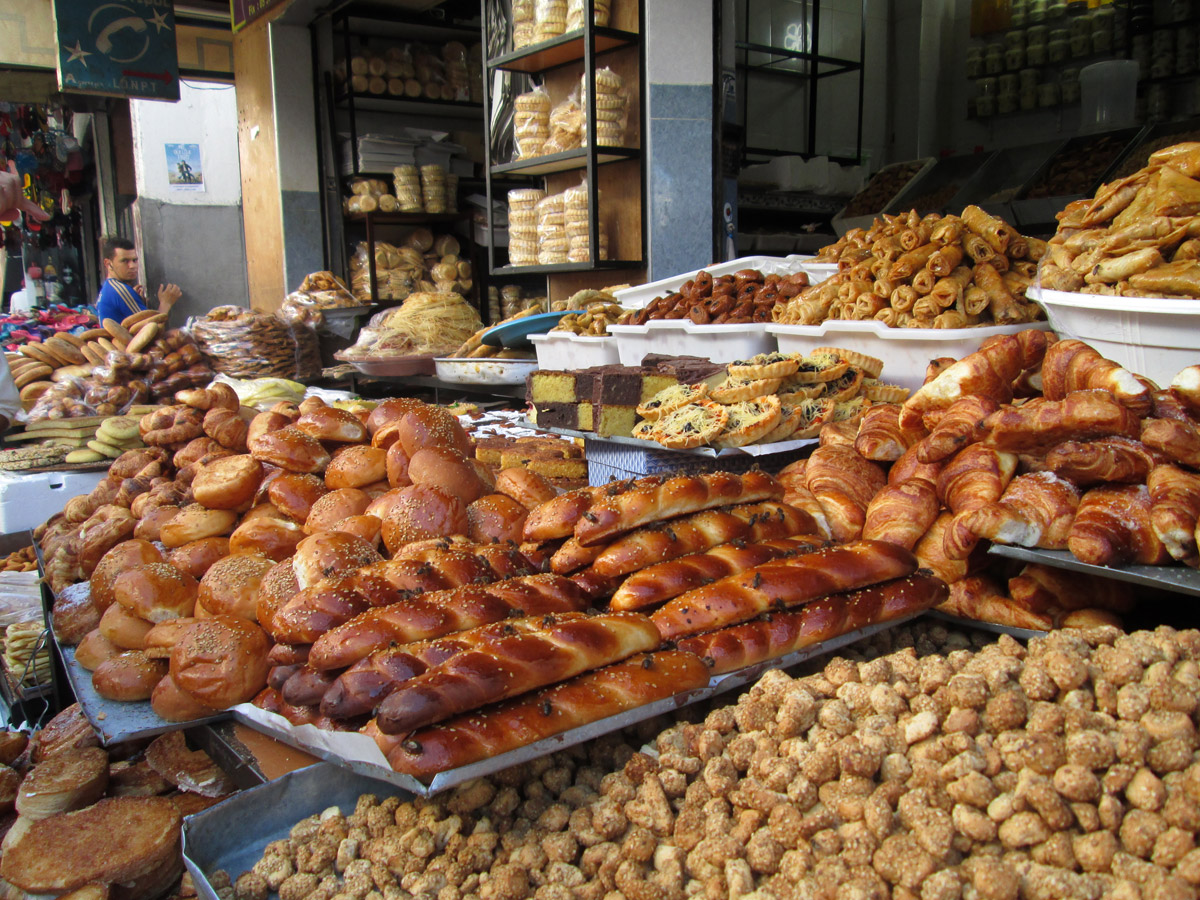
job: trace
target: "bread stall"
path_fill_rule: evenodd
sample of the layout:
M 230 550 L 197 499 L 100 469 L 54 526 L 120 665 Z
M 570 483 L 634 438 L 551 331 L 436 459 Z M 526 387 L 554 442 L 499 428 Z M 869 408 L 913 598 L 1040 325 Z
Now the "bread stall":
M 812 261 L 785 259 L 698 271 L 645 291 L 618 326 L 605 305 L 583 309 L 560 335 L 613 342 L 673 328 L 680 343 L 656 359 L 538 367 L 526 383 L 532 424 L 559 432 L 498 445 L 476 428 L 490 413 L 463 413 L 404 396 L 343 408 L 311 390 L 252 409 L 230 376 L 165 395 L 95 488 L 38 528 L 55 638 L 82 696 L 57 726 L 70 764 L 36 747 L 7 768 L 22 818 L 0 861 L 0 876 L 25 892 L 63 894 L 89 881 L 130 885 L 149 899 L 188 866 L 180 896 L 254 898 L 344 894 L 447 897 L 832 896 L 829 885 L 871 896 L 1055 896 L 1194 896 L 1200 877 L 1193 837 L 1197 639 L 1172 592 L 1195 592 L 1200 381 L 1191 347 L 1152 373 L 1136 366 L 1136 340 L 1095 347 L 1073 336 L 1048 290 L 1115 304 L 1190 302 L 1195 145 L 1161 149 L 1142 170 L 1061 211 L 1059 233 L 1044 242 L 973 206 L 954 216 L 899 215 L 847 233 Z M 181 825 L 181 816 L 232 792 L 180 732 L 221 715 L 327 761 L 216 803 Z M 134 809 L 155 836 L 134 859 L 46 861 L 35 848 L 68 835 L 98 835 Z M 240 313 L 199 323 L 200 346 L 228 344 L 253 361 L 278 327 Z M 42 819 L 24 813 L 60 766 L 71 794 Z M 161 756 L 179 756 L 206 778 L 161 775 Z M 569 331 L 585 314 L 601 320 L 605 335 Z

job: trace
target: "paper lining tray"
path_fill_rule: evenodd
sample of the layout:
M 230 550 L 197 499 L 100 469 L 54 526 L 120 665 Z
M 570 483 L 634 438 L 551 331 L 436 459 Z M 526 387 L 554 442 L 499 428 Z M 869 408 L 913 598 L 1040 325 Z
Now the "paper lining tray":
M 1099 577 L 1110 578 L 1153 588 L 1196 596 L 1200 596 L 1200 571 L 1180 565 L 1166 566 L 1132 565 L 1118 568 L 1094 565 L 1082 562 L 1069 551 L 1055 551 L 998 544 L 992 544 L 989 551 L 996 555 L 1073 571 Z
M 1006 634 L 1018 639 L 1027 640 L 1045 636 L 1047 632 L 1038 630 L 1007 626 L 967 618 L 946 613 L 939 610 L 931 610 L 926 614 L 934 619 L 965 628 L 971 628 L 998 634 Z
M 713 677 L 708 686 L 679 694 L 559 734 L 469 765 L 439 773 L 426 785 L 413 777 L 393 770 L 373 739 L 360 733 L 322 731 L 310 725 L 293 726 L 284 718 L 246 703 L 232 709 L 235 719 L 258 731 L 364 776 L 386 782 L 421 796 L 432 796 L 463 783 L 613 732 L 634 724 L 748 684 L 769 669 L 789 667 L 864 639 L 884 630 L 896 627 L 920 615 L 915 614 L 853 631 L 776 659 L 768 660 L 731 673 Z
M 92 687 L 92 673 L 75 661 L 75 647 L 66 647 L 57 643 L 60 657 L 72 690 L 85 716 L 97 732 L 104 747 L 139 737 L 146 737 L 218 721 L 229 717 L 227 712 L 215 712 L 212 716 L 186 722 L 173 722 L 163 719 L 154 712 L 149 701 L 130 702 L 112 701 L 101 697 Z M 86 581 L 64 589 L 60 594 L 70 599 L 90 592 L 90 586 Z

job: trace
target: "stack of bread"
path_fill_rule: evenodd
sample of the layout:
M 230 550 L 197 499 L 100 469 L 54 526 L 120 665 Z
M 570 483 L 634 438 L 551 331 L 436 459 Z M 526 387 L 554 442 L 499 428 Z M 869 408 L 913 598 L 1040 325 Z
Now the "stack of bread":
M 0 872 L 8 890 L 49 897 L 68 895 L 96 900 L 111 896 L 147 900 L 180 892 L 183 869 L 181 829 L 183 817 L 207 808 L 235 789 L 231 782 L 205 753 L 188 749 L 180 731 L 149 741 L 124 743 L 110 751 L 100 747 L 97 736 L 76 704 L 60 713 L 30 739 L 18 732 L 0 732 L 0 832 L 6 833 Z
M 461 258 L 461 246 L 457 238 L 449 234 L 434 236 L 427 228 L 413 229 L 401 246 L 379 241 L 374 244 L 375 280 L 379 299 L 404 300 L 413 292 L 454 292 L 469 293 L 473 286 L 472 266 L 469 260 Z M 369 246 L 364 242 L 358 245 L 350 263 L 350 287 L 354 296 L 364 302 L 371 299 Z
M 510 262 L 513 266 L 536 265 L 538 261 L 538 224 L 537 205 L 546 196 L 545 191 L 537 189 L 517 189 L 508 191 L 509 254 Z
M 602 67 L 594 72 L 596 120 L 593 124 L 592 138 L 597 146 L 624 146 L 628 121 L 628 96 L 623 86 L 623 78 L 607 67 Z M 581 78 L 581 107 L 587 109 L 590 76 L 585 73 Z M 588 143 L 589 136 L 586 132 L 582 135 L 584 145 Z
M 538 87 L 531 91 L 518 95 L 514 101 L 514 139 L 519 157 L 526 159 L 542 155 L 544 145 L 550 134 L 549 120 L 551 105 L 549 94 L 542 88 Z
M 1005 587 L 981 571 L 987 541 L 1071 552 L 1079 561 L 1100 566 L 1198 564 L 1197 533 L 1200 499 L 1200 367 L 1187 367 L 1166 391 L 1106 359 L 1084 343 L 1032 330 L 986 340 L 979 350 L 960 360 L 934 360 L 926 384 L 901 405 L 875 405 L 858 423 L 826 425 L 817 452 L 782 472 L 790 502 L 824 516 L 824 528 L 836 540 L 881 539 L 913 549 L 922 563 L 952 585 L 946 610 L 1012 626 L 1039 629 L 1097 621 L 1108 622 L 1132 607 L 1132 595 L 1115 583 L 1076 575 L 1064 579 L 1042 566 L 1028 566 Z

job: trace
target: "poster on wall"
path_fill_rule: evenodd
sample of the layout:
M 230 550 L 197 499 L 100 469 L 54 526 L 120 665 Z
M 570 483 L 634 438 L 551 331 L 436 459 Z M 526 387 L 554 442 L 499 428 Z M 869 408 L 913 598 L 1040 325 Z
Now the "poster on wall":
M 165 148 L 168 182 L 170 191 L 186 191 L 201 192 L 205 191 L 200 150 L 200 145 L 195 143 L 166 143 Z
M 117 0 L 111 3 L 92 0 L 52 0 L 57 44 L 57 73 L 59 89 L 65 92 L 98 94 L 175 101 L 179 99 L 178 62 L 173 6 L 170 0 Z

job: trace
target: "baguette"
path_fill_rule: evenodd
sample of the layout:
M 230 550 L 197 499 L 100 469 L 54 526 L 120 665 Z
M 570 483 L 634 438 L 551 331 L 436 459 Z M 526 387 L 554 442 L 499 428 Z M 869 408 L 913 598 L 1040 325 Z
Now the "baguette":
M 660 476 L 651 476 L 638 480 L 613 481 L 606 485 L 590 487 L 567 492 L 543 503 L 532 509 L 523 526 L 523 537 L 526 542 L 539 542 L 568 537 L 573 534 L 578 520 L 594 503 L 602 498 L 618 495 L 636 486 L 645 487 L 660 484 L 665 480 Z
M 643 609 L 722 578 L 737 574 L 748 568 L 777 559 L 811 551 L 826 545 L 824 540 L 814 536 L 800 536 L 748 544 L 741 541 L 719 545 L 707 551 L 653 565 L 631 575 L 623 581 L 612 596 L 609 607 L 619 610 Z
M 601 552 L 591 567 L 601 577 L 615 577 L 642 569 L 659 561 L 673 560 L 691 553 L 700 552 L 733 540 L 756 541 L 783 538 L 799 533 L 816 534 L 817 527 L 811 516 L 791 506 L 778 503 L 755 503 L 705 511 L 638 530 L 619 538 Z
M 769 614 L 753 621 L 679 641 L 678 649 L 695 653 L 710 667 L 711 675 L 723 674 L 784 655 L 870 625 L 879 624 L 929 609 L 945 600 L 949 594 L 948 586 L 936 576 L 918 573 L 905 578 L 897 579 L 847 594 L 840 594 L 812 602 L 795 611 Z
M 678 476 L 659 483 L 649 483 L 644 479 L 628 490 L 612 493 L 595 503 L 580 517 L 575 527 L 575 536 L 583 546 L 604 542 L 641 526 L 687 514 L 730 504 L 781 499 L 784 487 L 773 477 L 758 470 L 740 475 L 724 472 L 717 472 L 694 476 Z
M 276 642 L 294 644 L 311 643 L 327 631 L 369 609 L 372 605 L 365 596 L 354 589 L 346 576 L 321 580 L 316 584 L 298 592 L 277 611 L 271 620 L 269 633 Z
M 502 639 L 515 634 L 532 634 L 559 622 L 586 617 L 581 611 L 553 615 L 521 617 L 480 626 L 442 638 L 406 644 L 377 651 L 352 666 L 334 680 L 320 701 L 321 712 L 331 718 L 342 719 L 373 713 L 377 706 L 402 683 L 465 651 L 493 646 Z M 283 696 L 291 702 L 300 702 L 291 700 L 285 690 Z
M 443 771 L 459 768 L 632 709 L 707 685 L 710 673 L 694 654 L 677 651 L 662 651 L 634 657 L 508 702 L 487 711 L 455 718 L 406 737 L 386 735 L 372 721 L 362 732 L 374 738 L 394 770 L 426 780 Z
M 316 638 L 309 655 L 309 665 L 324 670 L 350 666 L 372 653 L 393 643 L 404 643 L 435 638 L 518 615 L 531 615 L 584 610 L 588 604 L 580 589 L 568 579 L 554 574 L 541 574 L 481 585 L 465 585 L 456 589 L 425 593 L 360 615 Z
M 385 734 L 404 734 L 477 708 L 553 684 L 658 647 L 661 642 L 657 628 L 649 618 L 641 614 L 618 612 L 560 622 L 533 634 L 508 636 L 487 647 L 466 651 L 398 686 L 379 706 L 376 723 Z
M 664 640 L 671 640 L 748 621 L 765 612 L 803 604 L 827 595 L 860 588 L 912 574 L 917 568 L 916 559 L 910 551 L 892 544 L 875 541 L 859 541 L 754 567 L 674 598 L 652 616 Z
M 565 540 L 555 551 L 550 559 L 550 572 L 566 575 L 589 566 L 606 550 L 609 545 L 601 544 L 590 547 L 584 547 L 573 537 Z

